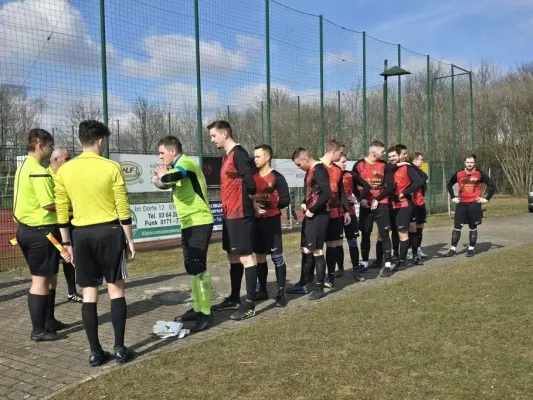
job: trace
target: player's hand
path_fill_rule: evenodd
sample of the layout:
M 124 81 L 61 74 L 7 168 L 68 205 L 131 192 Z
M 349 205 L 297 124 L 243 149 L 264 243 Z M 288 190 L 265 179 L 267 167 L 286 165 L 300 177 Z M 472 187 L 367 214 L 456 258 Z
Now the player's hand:
M 398 198 L 400 201 L 405 200 L 405 195 L 403 193 L 399 193 L 401 194 L 398 196 Z
M 486 203 L 489 201 L 486 198 L 478 197 L 476 200 L 477 203 Z
M 74 259 L 73 254 L 73 247 L 70 245 L 65 245 L 63 246 L 67 252 L 67 254 L 62 255 L 63 260 L 68 263 L 72 263 Z
M 372 201 L 371 206 L 371 210 L 373 210 L 377 209 L 377 208 L 379 204 L 379 202 L 375 199 L 373 200 Z
M 308 218 L 313 218 L 314 214 L 308 210 L 306 210 L 305 215 Z
M 454 197 L 453 199 L 452 197 L 452 202 L 456 203 L 454 204 L 458 204 L 460 203 L 460 199 L 458 197 Z
M 364 199 L 360 202 L 360 206 L 364 208 L 370 208 L 370 207 L 367 200 L 365 199 Z
M 301 204 L 301 209 L 302 213 L 306 214 L 305 213 L 307 210 L 306 204 L 304 203 Z
M 349 198 L 352 203 L 355 204 L 357 203 L 357 197 L 353 194 L 351 194 L 350 198 Z
M 135 254 L 135 249 L 133 241 L 132 242 L 128 242 L 128 247 L 127 251 L 128 259 L 130 260 L 134 258 Z
M 167 167 L 165 165 L 161 164 L 156 167 L 153 172 L 153 175 L 160 179 L 165 175 L 167 171 Z
M 344 216 L 344 225 L 349 225 L 351 222 L 351 217 L 349 213 L 345 213 Z
M 258 214 L 262 214 L 266 213 L 266 210 L 264 209 L 264 205 L 259 203 L 258 202 L 254 200 L 253 202 L 253 206 L 255 210 Z

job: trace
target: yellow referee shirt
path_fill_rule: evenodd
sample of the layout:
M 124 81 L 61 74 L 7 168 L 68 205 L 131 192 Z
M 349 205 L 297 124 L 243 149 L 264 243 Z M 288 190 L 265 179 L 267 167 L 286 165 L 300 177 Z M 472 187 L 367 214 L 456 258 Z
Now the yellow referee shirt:
M 57 223 L 57 219 L 56 212 L 45 210 L 43 207 L 54 204 L 54 182 L 52 177 L 44 167 L 40 164 L 38 160 L 31 156 L 27 156 L 24 162 L 17 170 L 15 176 L 13 213 L 16 221 L 29 226 L 35 226 L 52 225 Z
M 57 172 L 55 183 L 55 192 L 57 216 L 60 227 L 68 227 L 69 217 L 69 207 L 72 203 L 73 213 L 72 225 L 76 227 L 87 226 L 119 220 L 124 225 L 131 224 L 131 216 L 125 183 L 122 169 L 118 163 L 100 156 L 92 152 L 84 152 L 79 156 L 74 158 L 60 167 Z
M 54 188 L 55 186 L 56 174 L 53 170 L 52 166 L 50 165 L 47 169 L 47 171 L 52 177 L 54 181 Z M 69 218 L 72 218 L 73 216 L 73 212 L 71 211 L 69 211 Z

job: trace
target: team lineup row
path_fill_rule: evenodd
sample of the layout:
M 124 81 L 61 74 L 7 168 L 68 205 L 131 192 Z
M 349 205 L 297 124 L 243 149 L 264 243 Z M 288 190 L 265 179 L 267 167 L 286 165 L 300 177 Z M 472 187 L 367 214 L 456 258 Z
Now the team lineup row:
M 382 160 L 385 150 L 382 143 L 375 141 L 370 144 L 368 156 L 356 162 L 352 171 L 346 171 L 345 145 L 335 140 L 329 141 L 324 156 L 316 161 L 306 149 L 297 148 L 292 157 L 295 164 L 305 172 L 304 197 L 301 207 L 304 216 L 301 227 L 302 266 L 300 281 L 286 290 L 286 266 L 284 262 L 280 210 L 290 205 L 289 189 L 283 176 L 271 168 L 272 150 L 268 145 L 256 146 L 252 161 L 244 148 L 235 142 L 230 124 L 225 121 L 216 121 L 208 126 L 211 142 L 225 153 L 222 164 L 220 193 L 223 212 L 223 246 L 230 264 L 231 293 L 219 304 L 211 305 L 211 277 L 207 268 L 207 252 L 213 228 L 213 216 L 209 206 L 205 178 L 199 165 L 184 153 L 179 139 L 171 136 L 163 137 L 158 144 L 160 164 L 153 172 L 153 183 L 159 188 L 170 189 L 182 229 L 182 246 L 185 269 L 191 278 L 193 308 L 176 320 L 194 322 L 191 332 L 203 331 L 213 324 L 213 311 L 234 310 L 231 319 L 240 320 L 255 316 L 255 302 L 267 299 L 267 254 L 274 263 L 277 287 L 274 306 L 283 307 L 287 305 L 286 293 L 309 293 L 312 300 L 324 297 L 324 287 L 335 288 L 334 278 L 344 272 L 343 235 L 347 239 L 355 278 L 361 281 L 360 271 L 375 266 L 382 267 L 381 276 L 387 277 L 403 267 L 411 249 L 413 263 L 420 264 L 422 231 L 425 220 L 424 194 L 427 177 L 420 167 L 423 161 L 422 153 L 412 153 L 410 163 L 405 162 L 407 149 L 400 145 L 388 149 L 388 164 Z M 75 264 L 76 282 L 83 290 L 82 319 L 91 350 L 89 362 L 92 367 L 101 365 L 113 356 L 101 347 L 98 335 L 98 289 L 106 279 L 111 305 L 111 317 L 115 335 L 114 360 L 120 363 L 130 360 L 135 354 L 123 344 L 127 312 L 124 281 L 127 275 L 126 261 L 135 255 L 129 206 L 123 172 L 119 164 L 101 156 L 111 131 L 98 121 L 83 121 L 79 127 L 79 139 L 83 149 L 82 154 L 63 164 L 52 175 L 42 165 L 53 153 L 53 137 L 46 130 L 34 129 L 28 133 L 28 157 L 16 171 L 13 213 L 17 226 L 17 240 L 30 269 L 32 280 L 28 302 L 32 326 L 31 339 L 39 341 L 57 340 L 65 336 L 58 332 L 69 326 L 54 318 L 55 292 L 60 255 L 45 237 L 49 232 L 60 239 L 65 250 L 64 264 Z M 457 208 L 451 248 L 447 255 L 454 255 L 462 225 L 468 222 L 470 229 L 470 256 L 473 252 L 481 217 L 481 203 L 488 201 L 494 192 L 494 185 L 487 176 L 475 168 L 475 155 L 465 159 L 465 169 L 454 174 L 448 186 Z M 370 237 L 375 221 L 378 226 L 377 261 L 369 266 Z M 481 196 L 482 182 L 490 186 L 486 199 Z M 246 287 L 245 302 L 240 297 L 243 274 Z M 361 231 L 361 263 L 357 240 Z M 456 198 L 452 186 L 457 183 L 460 189 Z M 360 210 L 358 219 L 354 208 L 358 201 Z

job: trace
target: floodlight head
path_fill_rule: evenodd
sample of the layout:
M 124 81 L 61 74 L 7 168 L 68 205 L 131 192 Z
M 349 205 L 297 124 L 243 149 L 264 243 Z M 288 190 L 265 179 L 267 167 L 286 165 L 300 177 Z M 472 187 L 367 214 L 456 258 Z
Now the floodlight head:
M 411 74 L 412 73 L 398 66 L 394 66 L 386 70 L 380 74 L 381 76 L 388 77 L 398 76 Z

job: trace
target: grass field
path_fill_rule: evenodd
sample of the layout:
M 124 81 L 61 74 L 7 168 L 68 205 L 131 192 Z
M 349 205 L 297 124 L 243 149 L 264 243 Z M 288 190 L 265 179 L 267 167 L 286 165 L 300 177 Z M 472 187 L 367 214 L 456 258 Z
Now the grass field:
M 170 249 L 159 249 L 149 251 L 145 250 L 137 252 L 136 257 L 128 264 L 128 272 L 130 277 L 136 277 L 154 275 L 162 273 L 177 272 L 183 270 L 183 260 L 182 253 L 180 248 L 172 248 Z M 496 196 L 492 201 L 483 207 L 487 209 L 485 213 L 485 218 L 492 218 L 519 214 L 527 212 L 527 200 L 509 196 Z M 0 268 L 0 273 L 4 272 L 11 273 L 25 273 L 27 267 L 22 257 L 18 258 L 3 259 L 0 251 L 0 262 L 9 266 L 9 268 Z M 288 252 L 299 249 L 300 243 L 300 231 L 294 231 L 283 234 L 283 238 L 284 250 Z M 447 213 L 431 215 L 428 219 L 427 228 L 432 228 L 453 225 L 453 219 L 450 218 Z M 226 256 L 222 249 L 221 242 L 212 244 L 209 249 L 208 260 L 215 263 L 225 262 Z
M 72 391 L 61 395 L 59 399 L 131 399 L 154 398 L 223 399 L 235 398 L 296 399 L 475 399 L 532 398 L 533 350 L 531 337 L 533 305 L 533 280 L 529 279 L 533 262 L 533 247 L 529 244 L 431 273 L 416 276 L 342 298 L 319 303 L 305 309 L 265 321 L 187 348 L 164 353 L 142 362 L 115 370 L 104 376 L 80 385 Z

